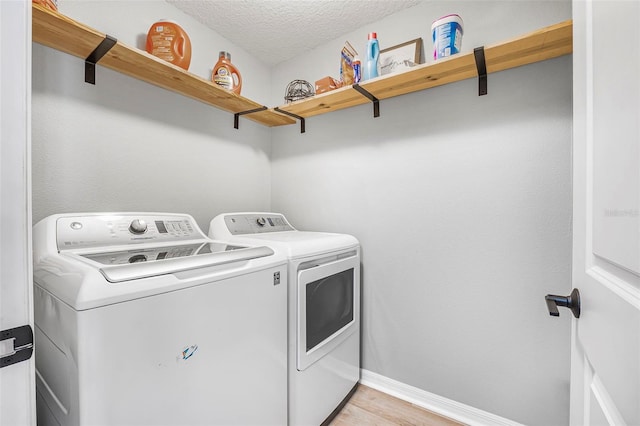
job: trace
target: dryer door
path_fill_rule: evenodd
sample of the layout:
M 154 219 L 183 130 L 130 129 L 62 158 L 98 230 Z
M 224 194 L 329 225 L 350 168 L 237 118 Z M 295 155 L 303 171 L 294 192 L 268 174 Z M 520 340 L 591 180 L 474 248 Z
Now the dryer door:
M 302 371 L 324 356 L 328 354 L 349 336 L 359 330 L 360 314 L 360 267 L 357 252 L 353 251 L 346 257 L 334 256 L 323 261 L 314 262 L 306 269 L 298 270 L 297 343 L 297 370 Z

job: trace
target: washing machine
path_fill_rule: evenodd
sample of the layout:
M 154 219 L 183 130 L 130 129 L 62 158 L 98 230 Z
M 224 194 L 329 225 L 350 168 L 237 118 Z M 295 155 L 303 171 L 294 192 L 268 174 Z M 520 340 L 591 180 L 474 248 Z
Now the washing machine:
M 209 237 L 235 244 L 249 244 L 269 246 L 277 252 L 284 253 L 289 260 L 288 273 L 288 373 L 288 411 L 289 425 L 300 426 L 315 426 L 328 423 L 348 399 L 356 388 L 360 375 L 360 248 L 358 240 L 352 236 L 344 234 L 297 231 L 281 213 L 230 213 L 217 216 L 210 223 Z
M 38 425 L 284 425 L 287 419 L 287 368 L 286 303 L 287 258 L 264 245 L 222 243 L 207 238 L 190 215 L 162 213 L 56 214 L 37 223 L 33 229 L 36 375 Z

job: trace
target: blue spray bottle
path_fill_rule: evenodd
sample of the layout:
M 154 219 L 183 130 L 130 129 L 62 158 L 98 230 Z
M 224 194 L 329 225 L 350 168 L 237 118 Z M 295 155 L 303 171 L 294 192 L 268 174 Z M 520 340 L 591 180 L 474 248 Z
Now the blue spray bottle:
M 378 77 L 378 68 L 379 56 L 380 52 L 379 45 L 377 38 L 377 33 L 373 32 L 368 34 L 367 54 L 367 58 L 365 70 L 364 75 L 364 81 L 372 78 Z

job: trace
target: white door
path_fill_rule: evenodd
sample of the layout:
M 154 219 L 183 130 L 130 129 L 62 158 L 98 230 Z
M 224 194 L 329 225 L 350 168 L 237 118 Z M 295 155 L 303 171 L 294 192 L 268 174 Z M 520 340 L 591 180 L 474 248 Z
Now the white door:
M 573 0 L 574 29 L 574 87 L 574 204 L 573 287 L 580 289 L 582 305 L 582 316 L 572 324 L 571 425 L 640 425 L 640 124 L 640 5 L 639 1 Z M 561 315 L 571 315 L 568 310 L 560 309 Z
M 0 0 L 0 237 L 0 331 L 26 325 L 33 327 L 31 272 L 30 147 L 31 29 L 31 2 L 27 0 Z M 0 368 L 0 426 L 35 425 L 35 397 L 34 362 L 32 356 L 29 360 Z M 0 353 L 12 352 L 15 340 L 5 339 L 0 342 Z

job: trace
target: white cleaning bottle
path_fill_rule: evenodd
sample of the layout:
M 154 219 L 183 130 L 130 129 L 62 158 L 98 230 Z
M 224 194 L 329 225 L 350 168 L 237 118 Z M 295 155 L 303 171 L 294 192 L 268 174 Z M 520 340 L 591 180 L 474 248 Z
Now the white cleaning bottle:
M 378 69 L 379 56 L 380 52 L 379 45 L 377 38 L 377 33 L 373 32 L 368 34 L 367 55 L 367 60 L 364 75 L 364 80 L 366 80 L 377 77 L 379 76 Z

